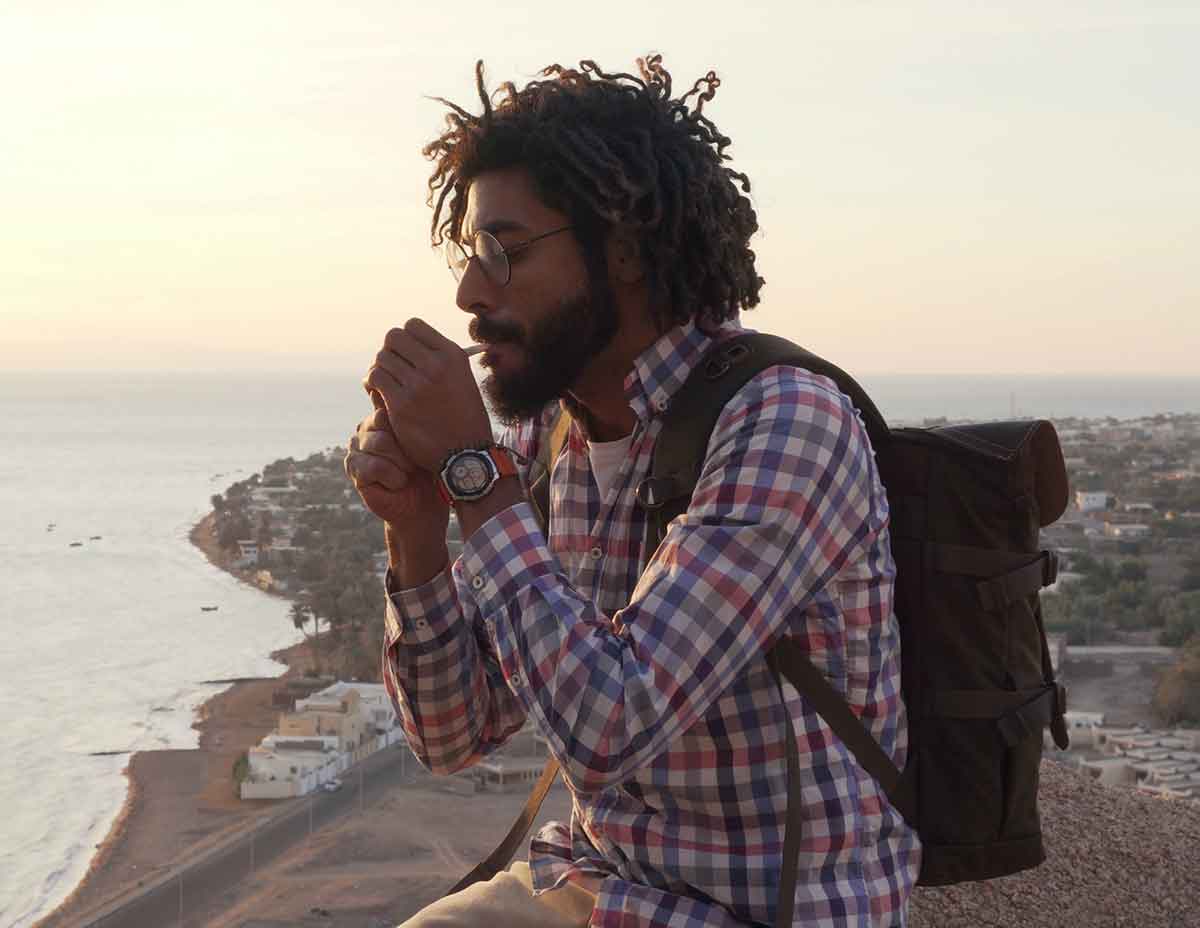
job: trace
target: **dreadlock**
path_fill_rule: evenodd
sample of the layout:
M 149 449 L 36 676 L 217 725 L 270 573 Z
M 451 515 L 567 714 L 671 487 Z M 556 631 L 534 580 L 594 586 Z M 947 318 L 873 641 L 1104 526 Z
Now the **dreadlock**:
M 694 319 L 706 331 L 758 304 L 763 279 L 757 275 L 749 240 L 759 225 L 748 195 L 750 179 L 726 166 L 730 141 L 702 111 L 721 83 L 711 70 L 678 99 L 672 99 L 672 80 L 657 54 L 637 61 L 639 75 L 605 72 L 593 61 L 584 59 L 576 70 L 552 64 L 522 89 L 507 81 L 491 96 L 485 87 L 483 61 L 476 63 L 476 86 L 483 110 L 478 117 L 445 99 L 435 98 L 449 108 L 446 131 L 422 150 L 436 166 L 429 180 L 429 203 L 434 209 L 430 236 L 435 246 L 460 235 L 469 184 L 480 173 L 518 166 L 528 169 L 540 199 L 569 217 L 592 271 L 596 270 L 605 235 L 615 227 L 631 233 L 639 243 L 661 329 Z

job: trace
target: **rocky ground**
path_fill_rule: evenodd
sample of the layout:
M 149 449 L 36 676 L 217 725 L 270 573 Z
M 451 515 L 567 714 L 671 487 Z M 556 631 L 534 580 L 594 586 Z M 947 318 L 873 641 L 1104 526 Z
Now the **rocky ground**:
M 1072 768 L 1053 761 L 1043 761 L 1040 798 L 1048 861 L 1040 867 L 1009 878 L 948 888 L 918 889 L 912 902 L 912 928 L 946 928 L 1088 926 L 1129 926 L 1133 928 L 1200 926 L 1200 803 L 1143 796 L 1127 788 L 1105 787 Z

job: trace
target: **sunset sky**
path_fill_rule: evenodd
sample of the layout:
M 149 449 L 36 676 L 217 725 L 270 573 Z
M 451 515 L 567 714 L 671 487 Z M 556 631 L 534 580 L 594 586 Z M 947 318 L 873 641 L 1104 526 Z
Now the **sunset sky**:
M 745 324 L 791 337 L 856 372 L 1200 373 L 1200 5 L 1150 2 L 910 3 L 860 2 L 697 3 L 401 2 L 196 2 L 9 0 L 0 11 L 0 369 L 312 370 L 362 373 L 388 327 L 420 315 L 455 339 L 465 339 L 467 317 L 453 306 L 453 280 L 428 242 L 427 165 L 419 150 L 443 125 L 436 94 L 472 105 L 474 60 L 484 58 L 493 85 L 510 78 L 522 83 L 547 63 L 593 58 L 611 70 L 633 70 L 636 56 L 660 51 L 679 87 L 713 67 L 725 81 L 707 112 L 732 139 L 733 166 L 750 174 L 762 230 L 754 245 L 768 286 Z

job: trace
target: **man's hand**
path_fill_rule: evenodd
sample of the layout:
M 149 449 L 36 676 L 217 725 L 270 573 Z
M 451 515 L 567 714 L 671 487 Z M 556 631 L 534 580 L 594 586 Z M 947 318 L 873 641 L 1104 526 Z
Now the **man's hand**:
M 410 319 L 404 327 L 390 330 L 363 383 L 368 392 L 382 400 L 395 441 L 408 463 L 429 474 L 436 474 L 451 450 L 484 445 L 492 440 L 491 424 L 465 352 L 420 319 Z
M 350 440 L 344 463 L 345 470 L 367 509 L 392 526 L 414 525 L 434 529 L 440 524 L 443 535 L 448 521 L 449 509 L 438 493 L 431 474 L 413 465 L 397 442 L 391 430 L 386 409 L 381 404 L 372 414 L 363 420 Z

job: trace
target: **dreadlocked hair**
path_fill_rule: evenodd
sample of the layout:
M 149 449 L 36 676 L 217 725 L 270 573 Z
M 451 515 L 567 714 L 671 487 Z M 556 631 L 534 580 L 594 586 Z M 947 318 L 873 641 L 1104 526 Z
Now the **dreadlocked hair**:
M 659 329 L 693 320 L 706 332 L 758 303 L 763 280 L 755 271 L 755 254 L 747 245 L 759 225 L 749 197 L 750 179 L 726 166 L 730 141 L 702 111 L 721 83 L 711 70 L 678 99 L 672 98 L 672 80 L 657 54 L 637 61 L 639 75 L 605 72 L 592 60 L 583 60 L 577 70 L 551 64 L 521 90 L 508 81 L 490 95 L 485 87 L 483 61 L 476 63 L 476 85 L 483 112 L 476 116 L 447 100 L 446 131 L 422 150 L 436 166 L 429 180 L 429 203 L 434 209 L 430 236 L 435 247 L 460 236 L 469 183 L 483 172 L 513 167 L 526 168 L 543 203 L 568 215 L 592 272 L 604 268 L 602 243 L 610 230 L 619 229 L 638 241 Z

